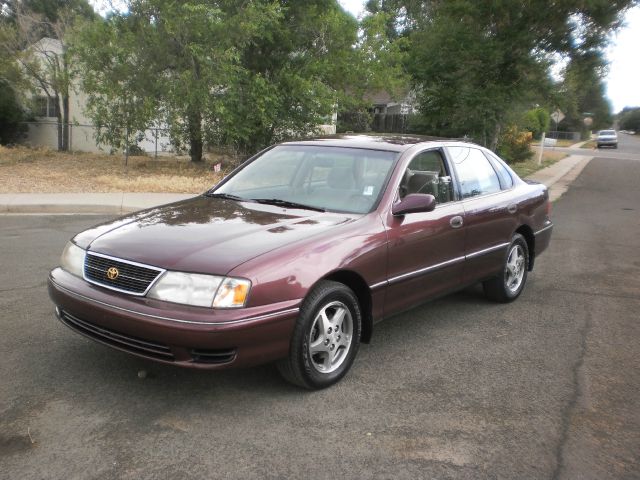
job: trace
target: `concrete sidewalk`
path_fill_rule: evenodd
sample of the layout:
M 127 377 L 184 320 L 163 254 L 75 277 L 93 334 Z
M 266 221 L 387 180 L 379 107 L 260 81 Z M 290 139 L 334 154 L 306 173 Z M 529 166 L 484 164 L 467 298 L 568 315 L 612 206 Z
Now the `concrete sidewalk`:
M 122 214 L 177 201 L 195 196 L 195 194 L 138 193 L 17 193 L 13 194 L 0 194 L 0 213 L 41 213 L 62 214 L 82 213 L 105 214 Z
M 593 157 L 580 155 L 572 155 L 560 160 L 554 164 L 538 171 L 525 178 L 537 181 L 544 184 L 549 188 L 551 201 L 557 200 L 568 188 L 571 183 L 580 173 Z
M 0 194 L 0 214 L 12 213 L 21 214 L 109 214 L 118 215 L 177 201 L 195 196 L 195 194 L 134 193 L 15 193 L 13 194 Z M 564 158 L 553 165 L 537 172 L 527 178 L 543 183 L 550 188 L 550 196 L 553 201 L 560 197 L 567 189 L 569 184 L 576 178 L 592 157 L 574 155 Z

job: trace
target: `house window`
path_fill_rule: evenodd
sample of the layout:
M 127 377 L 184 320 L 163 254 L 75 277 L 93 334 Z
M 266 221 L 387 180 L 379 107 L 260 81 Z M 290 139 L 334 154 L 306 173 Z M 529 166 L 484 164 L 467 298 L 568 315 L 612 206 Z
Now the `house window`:
M 40 96 L 35 98 L 35 112 L 36 116 L 41 117 L 58 117 L 59 108 L 55 100 L 50 98 L 46 96 Z

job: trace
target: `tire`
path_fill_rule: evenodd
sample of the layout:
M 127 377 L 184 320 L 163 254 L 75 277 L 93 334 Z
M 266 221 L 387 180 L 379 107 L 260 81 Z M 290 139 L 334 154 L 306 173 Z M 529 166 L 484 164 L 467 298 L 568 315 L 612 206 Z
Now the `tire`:
M 483 287 L 486 297 L 491 300 L 503 303 L 511 302 L 518 298 L 524 289 L 527 278 L 529 263 L 529 254 L 528 245 L 524 237 L 520 234 L 516 233 L 513 237 L 508 249 L 503 268 L 502 273 L 493 278 L 483 282 Z
M 278 369 L 283 377 L 292 384 L 313 390 L 329 387 L 339 381 L 349 370 L 356 356 L 360 343 L 362 318 L 360 306 L 354 292 L 342 283 L 331 281 L 321 281 L 307 296 L 303 302 L 297 322 L 292 335 L 288 356 L 277 363 Z

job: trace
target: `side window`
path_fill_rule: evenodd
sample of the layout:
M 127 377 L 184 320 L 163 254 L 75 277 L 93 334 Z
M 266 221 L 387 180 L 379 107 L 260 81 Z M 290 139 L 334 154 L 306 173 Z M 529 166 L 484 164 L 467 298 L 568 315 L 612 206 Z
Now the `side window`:
M 484 155 L 481 150 L 468 147 L 449 147 L 449 151 L 451 155 L 460 185 L 462 197 L 465 198 L 497 192 L 501 190 L 500 182 L 498 176 L 488 160 Z
M 441 151 L 437 150 L 429 150 L 417 154 L 411 161 L 404 174 L 399 190 L 399 195 L 401 199 L 408 194 L 430 194 L 434 196 L 438 204 L 449 202 L 453 200 L 453 191 L 451 181 L 451 177 L 448 175 Z
M 486 153 L 484 154 L 490 157 L 491 162 L 498 174 L 503 191 L 509 189 L 513 186 L 513 179 L 511 175 L 508 170 L 500 159 L 494 155 L 491 155 Z

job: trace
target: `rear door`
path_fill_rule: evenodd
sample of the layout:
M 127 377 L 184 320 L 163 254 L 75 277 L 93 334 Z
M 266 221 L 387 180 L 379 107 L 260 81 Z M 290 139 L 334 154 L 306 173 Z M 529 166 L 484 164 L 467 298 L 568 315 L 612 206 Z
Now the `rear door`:
M 465 238 L 465 255 L 466 259 L 463 276 L 464 283 L 470 283 L 490 277 L 500 272 L 503 267 L 506 253 L 512 234 L 516 227 L 518 206 L 512 197 L 513 180 L 506 169 L 499 170 L 499 165 L 493 164 L 481 149 L 465 145 L 447 146 L 447 152 L 454 167 L 464 210 Z

